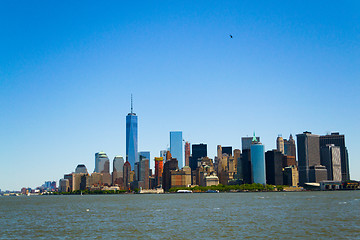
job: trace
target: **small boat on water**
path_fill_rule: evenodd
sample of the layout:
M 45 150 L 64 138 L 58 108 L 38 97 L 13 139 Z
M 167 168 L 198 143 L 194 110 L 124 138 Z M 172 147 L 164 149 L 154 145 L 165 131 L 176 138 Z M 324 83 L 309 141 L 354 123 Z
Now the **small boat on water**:
M 192 191 L 190 190 L 177 190 L 177 193 L 192 193 Z
M 206 193 L 219 193 L 219 190 L 207 190 Z

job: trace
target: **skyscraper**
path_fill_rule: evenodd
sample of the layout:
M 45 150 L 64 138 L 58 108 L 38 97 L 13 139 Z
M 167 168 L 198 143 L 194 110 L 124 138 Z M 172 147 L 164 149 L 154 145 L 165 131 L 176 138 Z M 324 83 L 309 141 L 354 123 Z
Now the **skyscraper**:
M 189 142 L 185 142 L 185 166 L 189 166 L 190 150 L 190 144 Z
M 242 151 L 246 149 L 249 149 L 250 150 L 253 139 L 253 137 L 243 137 L 241 138 L 242 146 Z M 260 137 L 256 137 L 257 142 L 260 142 Z
M 165 162 L 163 170 L 162 182 L 162 186 L 164 190 L 164 191 L 168 191 L 171 187 L 171 170 L 175 170 L 178 169 L 178 163 L 177 159 L 173 158 Z
M 292 134 L 291 135 L 290 133 L 289 140 L 284 139 L 284 154 L 288 156 L 293 156 L 295 159 L 296 161 L 296 149 L 295 140 L 293 138 Z
M 76 173 L 86 173 L 87 174 L 88 173 L 87 170 L 86 166 L 84 164 L 80 164 L 76 167 L 75 172 Z
M 131 111 L 126 117 L 126 160 L 129 161 L 130 165 L 131 165 L 131 169 L 134 169 L 135 162 L 138 162 L 138 118 L 134 112 L 133 114 L 133 109 L 132 96 L 131 98 Z
M 284 154 L 284 140 L 280 134 L 277 138 L 276 142 L 277 144 L 277 151 L 282 152 L 280 153 Z
M 181 168 L 184 166 L 183 163 L 183 143 L 182 132 L 180 131 L 171 131 L 170 134 L 170 150 L 172 157 L 177 159 L 179 167 Z
M 127 160 L 123 166 L 123 178 L 124 188 L 127 189 L 130 187 L 131 177 L 131 166 L 129 162 Z
M 139 162 L 142 158 L 145 159 L 151 160 L 150 159 L 150 151 L 141 151 L 142 152 L 139 152 L 138 156 Z
M 166 158 L 167 150 L 161 150 L 160 153 L 160 157 L 164 158 L 162 159 L 166 161 Z
M 121 186 L 123 183 L 123 172 L 124 160 L 122 156 L 115 156 L 113 160 L 113 184 L 116 184 Z
M 267 184 L 278 185 L 283 185 L 283 176 L 282 167 L 283 155 L 280 151 L 276 150 L 270 150 L 272 151 L 268 151 L 265 153 L 266 171 L 266 182 Z
M 232 147 L 230 146 L 223 146 L 222 149 L 222 154 L 227 154 L 228 156 L 232 156 Z
M 328 144 L 333 144 L 340 147 L 341 164 L 341 168 L 342 178 L 343 181 L 350 180 L 349 167 L 348 151 L 345 145 L 345 136 L 341 135 L 337 132 L 333 133 L 329 134 L 331 135 L 320 136 L 320 146 L 325 146 Z
M 189 164 L 192 171 L 196 170 L 196 169 L 198 166 L 198 160 L 199 160 L 203 157 L 207 157 L 207 144 L 200 143 L 202 144 L 193 144 L 192 147 L 192 155 L 190 159 L 190 164 Z
M 305 132 L 302 134 L 298 134 L 297 139 L 298 149 L 297 147 L 298 155 L 299 178 L 299 185 L 302 186 L 306 183 L 310 181 L 310 168 L 316 165 L 320 165 L 320 155 L 319 136 L 315 135 L 310 132 Z M 320 170 L 320 168 L 313 168 L 312 172 L 313 171 Z
M 95 168 L 94 172 L 101 173 L 111 173 L 109 172 L 109 168 L 110 162 L 109 164 L 109 159 L 105 152 L 97 152 L 99 153 L 95 153 Z
M 163 158 L 161 157 L 156 157 L 154 158 L 155 164 L 155 182 L 156 186 L 161 185 L 162 183 L 163 166 Z
M 240 160 L 237 165 L 237 170 L 238 178 L 242 180 L 244 182 L 242 183 L 250 184 L 253 182 L 252 179 L 252 173 L 251 160 L 251 156 L 250 149 L 244 149 L 242 153 L 241 154 Z
M 254 183 L 266 184 L 265 162 L 265 154 L 264 145 L 257 141 L 257 139 L 254 134 L 253 140 L 252 142 L 250 152 L 251 150 L 251 152 L 252 174 Z
M 139 160 L 139 179 L 138 181 L 142 183 L 140 184 L 137 185 L 140 186 L 144 189 L 149 189 L 149 159 L 143 158 Z
M 326 146 L 322 146 L 320 150 L 321 162 L 322 165 L 326 167 L 327 171 L 327 179 L 329 180 L 338 181 L 342 181 L 341 166 L 341 160 L 340 147 L 333 144 L 327 144 Z

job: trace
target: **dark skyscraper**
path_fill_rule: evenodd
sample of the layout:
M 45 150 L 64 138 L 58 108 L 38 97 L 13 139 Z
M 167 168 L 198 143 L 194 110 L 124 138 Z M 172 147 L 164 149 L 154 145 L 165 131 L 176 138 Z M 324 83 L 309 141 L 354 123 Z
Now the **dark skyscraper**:
M 192 147 L 192 155 L 190 159 L 190 167 L 192 171 L 196 170 L 198 162 L 198 160 L 202 158 L 203 157 L 207 157 L 207 144 L 202 144 L 202 143 L 200 144 L 193 144 Z
M 331 133 L 331 135 L 320 136 L 320 147 L 324 147 L 328 144 L 333 144 L 340 147 L 341 166 L 341 170 L 342 178 L 343 181 L 350 180 L 349 167 L 349 161 L 348 156 L 347 149 L 345 145 L 345 136 L 338 133 Z
M 126 117 L 126 161 L 129 161 L 130 164 L 132 169 L 134 169 L 135 162 L 138 162 L 138 118 L 134 112 L 133 114 L 133 110 L 132 97 L 131 98 L 131 111 Z
M 317 165 L 320 165 L 320 147 L 319 136 L 317 135 L 311 134 L 311 132 L 305 132 L 302 134 L 297 134 L 298 154 L 299 179 L 299 183 L 301 187 L 305 184 L 304 183 L 310 182 L 310 167 Z
M 168 191 L 171 187 L 171 170 L 177 170 L 178 168 L 178 163 L 177 159 L 173 158 L 165 162 L 163 170 L 162 181 L 162 186 L 164 190 L 164 191 Z
M 237 170 L 238 178 L 242 180 L 244 184 L 251 184 L 252 182 L 251 163 L 251 158 L 250 149 L 244 149 L 238 162 L 237 166 Z
M 267 184 L 278 185 L 283 185 L 283 178 L 282 165 L 283 155 L 280 151 L 276 150 L 271 150 L 273 151 L 268 151 L 265 153 L 266 171 L 266 182 Z
M 241 138 L 242 146 L 242 150 L 249 149 L 249 151 L 253 140 L 253 137 L 243 137 Z M 257 142 L 260 142 L 260 137 L 256 137 Z
M 228 156 L 232 156 L 232 147 L 230 146 L 224 146 L 226 147 L 222 147 L 222 154 L 224 154 L 224 153 L 228 155 Z

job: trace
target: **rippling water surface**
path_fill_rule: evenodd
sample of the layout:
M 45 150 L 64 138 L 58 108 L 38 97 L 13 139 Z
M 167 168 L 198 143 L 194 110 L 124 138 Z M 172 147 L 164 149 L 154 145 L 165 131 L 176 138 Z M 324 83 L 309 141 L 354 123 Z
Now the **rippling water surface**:
M 0 197 L 0 238 L 11 239 L 85 238 L 164 239 L 221 239 L 225 238 L 230 239 L 258 238 L 279 239 L 299 238 L 304 239 L 360 239 L 360 191 L 342 191 L 338 192 L 261 193 L 205 193 L 201 194 L 121 195 L 48 196 L 42 196 Z

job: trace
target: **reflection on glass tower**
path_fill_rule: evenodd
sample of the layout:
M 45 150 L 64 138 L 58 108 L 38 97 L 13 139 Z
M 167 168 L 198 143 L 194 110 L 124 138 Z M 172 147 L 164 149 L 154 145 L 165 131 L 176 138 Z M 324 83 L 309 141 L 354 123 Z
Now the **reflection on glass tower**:
M 170 134 L 170 152 L 173 158 L 175 158 L 178 160 L 178 164 L 179 168 L 182 168 L 184 166 L 183 163 L 183 143 L 182 132 L 180 131 L 171 131 Z
M 132 95 L 131 97 L 131 111 L 126 117 L 126 160 L 129 161 L 130 165 L 131 165 L 131 169 L 134 169 L 135 162 L 138 162 L 138 118 L 134 112 L 133 114 L 133 110 Z

